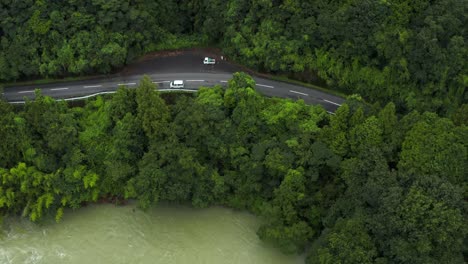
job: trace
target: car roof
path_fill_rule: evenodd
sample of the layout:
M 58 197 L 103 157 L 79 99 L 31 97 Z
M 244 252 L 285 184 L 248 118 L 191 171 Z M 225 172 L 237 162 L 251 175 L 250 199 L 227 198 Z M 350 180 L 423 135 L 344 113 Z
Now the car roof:
M 183 80 L 175 80 L 174 79 L 173 84 L 183 84 Z

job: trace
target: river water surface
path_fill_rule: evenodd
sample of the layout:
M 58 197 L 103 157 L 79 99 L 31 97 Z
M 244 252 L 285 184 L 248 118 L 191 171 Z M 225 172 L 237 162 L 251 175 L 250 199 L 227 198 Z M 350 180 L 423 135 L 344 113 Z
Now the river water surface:
M 105 204 L 103 205 L 93 205 L 73 211 L 66 211 L 63 220 L 57 224 L 51 220 L 41 224 L 34 224 L 24 219 L 14 218 L 5 219 L 0 235 L 0 263 L 95 263 L 110 264 L 147 263 L 232 264 L 246 264 L 250 263 L 267 264 L 276 264 L 303 263 L 303 257 L 284 255 L 259 240 L 256 233 L 260 221 L 250 214 L 217 207 L 206 209 L 196 209 L 180 206 L 160 205 L 145 212 L 138 210 L 134 204 L 119 206 Z

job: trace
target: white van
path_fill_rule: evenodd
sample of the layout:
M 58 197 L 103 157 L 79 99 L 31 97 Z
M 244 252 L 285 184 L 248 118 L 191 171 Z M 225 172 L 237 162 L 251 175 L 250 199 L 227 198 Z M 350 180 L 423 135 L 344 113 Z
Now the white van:
M 214 58 L 205 57 L 203 63 L 206 65 L 212 65 L 216 64 L 216 62 Z
M 173 89 L 173 88 L 176 89 L 180 89 L 184 88 L 184 84 L 183 80 L 175 80 L 171 82 L 170 83 L 170 88 Z

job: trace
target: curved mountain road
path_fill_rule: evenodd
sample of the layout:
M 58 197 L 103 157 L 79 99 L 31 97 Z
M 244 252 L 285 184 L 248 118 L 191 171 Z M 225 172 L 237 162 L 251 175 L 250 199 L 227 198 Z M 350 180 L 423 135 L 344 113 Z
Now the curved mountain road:
M 185 84 L 185 89 L 191 90 L 195 90 L 202 86 L 226 85 L 233 73 L 239 70 L 234 66 L 225 61 L 221 61 L 215 65 L 202 65 L 203 54 L 184 54 L 180 55 L 158 58 L 136 63 L 133 67 L 135 72 L 111 76 L 107 78 L 99 78 L 88 80 L 41 85 L 19 86 L 5 87 L 3 96 L 11 103 L 23 103 L 26 98 L 34 99 L 34 89 L 40 89 L 43 95 L 49 96 L 58 99 L 62 99 L 85 98 L 96 94 L 105 93 L 109 93 L 116 90 L 120 86 L 124 85 L 130 88 L 137 86 L 144 74 L 149 76 L 153 82 L 157 84 L 160 89 L 169 89 L 169 82 L 173 80 L 184 80 Z M 301 86 L 286 83 L 253 76 L 256 82 L 256 90 L 267 96 L 297 99 L 302 99 L 309 104 L 321 104 L 328 112 L 332 113 L 344 102 L 343 98 Z

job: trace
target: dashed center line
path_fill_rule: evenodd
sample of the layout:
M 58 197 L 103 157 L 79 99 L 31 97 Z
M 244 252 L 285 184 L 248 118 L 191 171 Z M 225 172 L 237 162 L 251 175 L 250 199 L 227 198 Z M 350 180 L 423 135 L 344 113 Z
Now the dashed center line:
M 125 83 L 121 84 L 118 84 L 118 86 L 131 85 L 136 85 L 136 83 Z
M 229 81 L 223 80 L 222 80 L 219 82 L 226 83 Z
M 185 80 L 188 82 L 203 82 L 206 80 Z
M 156 81 L 152 83 L 158 84 L 156 83 L 168 83 L 171 81 Z
M 17 92 L 21 94 L 24 93 L 34 93 L 34 90 L 30 90 L 32 91 L 23 91 Z
M 289 92 L 302 95 L 307 96 L 309 95 L 301 92 L 300 92 L 292 90 L 289 90 Z
M 57 88 L 49 89 L 53 91 L 62 90 L 66 90 L 70 88 L 64 87 L 62 88 Z
M 102 87 L 102 85 L 92 85 L 88 86 L 83 86 L 83 88 L 93 88 Z
M 323 101 L 339 106 L 340 106 L 342 105 L 337 103 L 324 99 L 323 100 Z
M 273 86 L 260 84 L 255 84 L 258 86 L 270 88 L 275 88 Z

